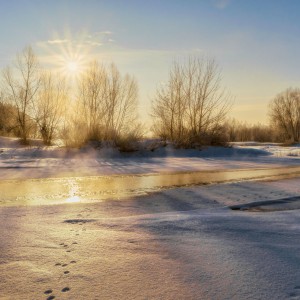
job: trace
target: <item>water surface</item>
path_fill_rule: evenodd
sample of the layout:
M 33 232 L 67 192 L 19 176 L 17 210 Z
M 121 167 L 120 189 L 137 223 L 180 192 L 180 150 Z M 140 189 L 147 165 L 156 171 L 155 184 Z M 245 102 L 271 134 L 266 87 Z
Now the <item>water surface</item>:
M 48 205 L 57 204 L 83 202 L 96 202 L 108 199 L 119 199 L 146 194 L 168 188 L 195 185 L 202 185 L 247 180 L 272 179 L 275 180 L 300 176 L 300 167 L 279 167 L 281 168 L 263 169 L 248 169 L 209 171 L 181 173 L 163 174 L 129 175 L 99 176 L 51 178 L 20 180 L 0 180 L 0 206 Z

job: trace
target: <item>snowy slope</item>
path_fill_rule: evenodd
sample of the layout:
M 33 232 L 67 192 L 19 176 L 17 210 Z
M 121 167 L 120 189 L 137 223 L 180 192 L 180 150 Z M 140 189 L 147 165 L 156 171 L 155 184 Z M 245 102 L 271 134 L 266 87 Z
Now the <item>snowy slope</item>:
M 275 210 L 266 213 L 245 211 L 232 211 L 226 206 L 234 204 L 285 198 L 299 193 L 299 179 L 291 179 L 277 182 L 248 182 L 168 190 L 142 197 L 138 197 L 120 201 L 114 200 L 91 204 L 73 204 L 65 205 L 0 208 L 0 222 L 2 230 L 0 237 L 0 299 L 162 299 L 255 299 L 265 300 L 298 299 L 300 295 L 300 219 L 299 210 Z

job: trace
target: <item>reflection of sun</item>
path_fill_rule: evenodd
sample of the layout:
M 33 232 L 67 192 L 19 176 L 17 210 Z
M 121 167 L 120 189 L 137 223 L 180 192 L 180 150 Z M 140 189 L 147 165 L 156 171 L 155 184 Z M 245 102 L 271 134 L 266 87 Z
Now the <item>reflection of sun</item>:
M 68 184 L 69 188 L 69 197 L 64 201 L 67 203 L 73 203 L 80 202 L 81 200 L 81 198 L 75 194 L 79 193 L 78 192 L 78 188 L 77 184 L 73 180 L 69 180 Z
M 70 197 L 65 200 L 67 204 L 68 203 L 76 203 L 81 201 L 79 196 L 74 196 Z

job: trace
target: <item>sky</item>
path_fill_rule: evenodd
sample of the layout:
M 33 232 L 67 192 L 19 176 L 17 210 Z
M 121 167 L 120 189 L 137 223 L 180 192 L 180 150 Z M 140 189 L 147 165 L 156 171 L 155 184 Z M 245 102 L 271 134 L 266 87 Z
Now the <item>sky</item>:
M 29 0 L 0 0 L 0 69 L 10 64 L 15 57 L 26 46 L 31 45 L 45 66 L 73 71 L 71 61 L 76 61 L 83 65 L 94 59 L 107 63 L 114 62 L 122 73 L 128 73 L 135 76 L 139 84 L 140 114 L 143 121 L 147 122 L 157 87 L 167 81 L 169 69 L 174 60 L 190 56 L 202 56 L 215 58 L 221 70 L 223 87 L 234 97 L 234 104 L 230 113 L 231 117 L 251 123 L 268 123 L 268 103 L 277 94 L 289 87 L 299 87 L 300 69 L 300 20 L 299 16 L 300 1 L 296 0 L 155 0 L 148 1 L 138 0 Z

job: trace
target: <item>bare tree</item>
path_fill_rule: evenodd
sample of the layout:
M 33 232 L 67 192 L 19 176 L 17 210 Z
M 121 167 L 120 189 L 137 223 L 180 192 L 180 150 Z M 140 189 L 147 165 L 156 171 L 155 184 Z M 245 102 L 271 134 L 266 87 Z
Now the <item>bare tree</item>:
M 294 142 L 300 142 L 300 89 L 296 88 L 290 88 L 277 95 L 270 103 L 269 108 L 269 112 L 272 125 L 277 129 L 278 133 L 282 133 L 285 139 Z
M 224 125 L 230 142 L 244 142 L 248 141 L 265 142 L 280 142 L 280 136 L 278 136 L 272 126 L 262 124 L 258 123 L 254 124 L 250 124 L 245 122 L 234 119 L 228 119 Z
M 122 134 L 130 132 L 136 125 L 137 113 L 136 113 L 138 102 L 137 103 L 138 92 L 137 83 L 135 79 L 127 74 L 123 77 L 118 70 L 114 64 L 111 65 L 107 74 L 107 87 L 105 101 L 105 110 L 104 121 L 106 125 L 106 139 L 110 139 L 115 140 Z
M 36 122 L 38 126 L 39 131 L 43 140 L 44 144 L 50 145 L 55 133 L 58 129 L 60 123 L 62 123 L 62 119 L 65 115 L 66 107 L 68 96 L 68 92 L 67 85 L 65 79 L 57 74 L 54 75 L 50 72 L 44 71 L 41 76 L 40 87 L 36 96 L 36 100 L 33 105 L 34 113 L 34 117 Z
M 187 98 L 185 92 L 184 82 L 185 76 L 181 67 L 178 63 L 174 63 L 172 70 L 170 72 L 168 84 L 164 86 L 157 90 L 156 97 L 155 101 L 153 106 L 152 115 L 155 119 L 155 125 L 156 130 L 160 132 L 160 135 L 164 136 L 169 139 L 173 141 L 178 140 L 182 140 L 185 133 L 185 129 L 187 128 Z
M 79 108 L 82 112 L 82 116 L 87 128 L 87 139 L 106 140 L 116 141 L 119 136 L 136 128 L 137 93 L 137 84 L 134 78 L 128 75 L 122 76 L 114 64 L 110 65 L 108 69 L 94 60 L 82 75 L 78 82 L 78 92 L 77 97 Z
M 21 139 L 26 144 L 31 127 L 30 115 L 32 111 L 32 105 L 35 99 L 40 83 L 40 81 L 38 69 L 39 67 L 37 59 L 31 47 L 28 47 L 23 50 L 22 54 L 18 54 L 13 68 L 8 66 L 2 73 L 3 77 L 4 90 L 7 98 L 17 109 L 17 120 L 20 130 Z
M 83 114 L 82 117 L 87 127 L 87 139 L 100 139 L 101 133 L 101 128 L 103 125 L 103 119 L 106 112 L 105 104 L 107 96 L 107 73 L 103 65 L 100 65 L 97 61 L 93 61 L 79 79 L 78 84 L 77 98 L 79 106 Z
M 172 67 L 170 73 L 168 83 L 158 89 L 153 103 L 152 114 L 155 124 L 154 129 L 156 133 L 180 145 L 189 147 L 197 144 L 208 143 L 212 142 L 212 137 L 221 134 L 221 125 L 224 120 L 231 105 L 231 97 L 221 88 L 220 81 L 220 75 L 218 67 L 214 59 L 190 58 L 185 63 L 175 62 Z

